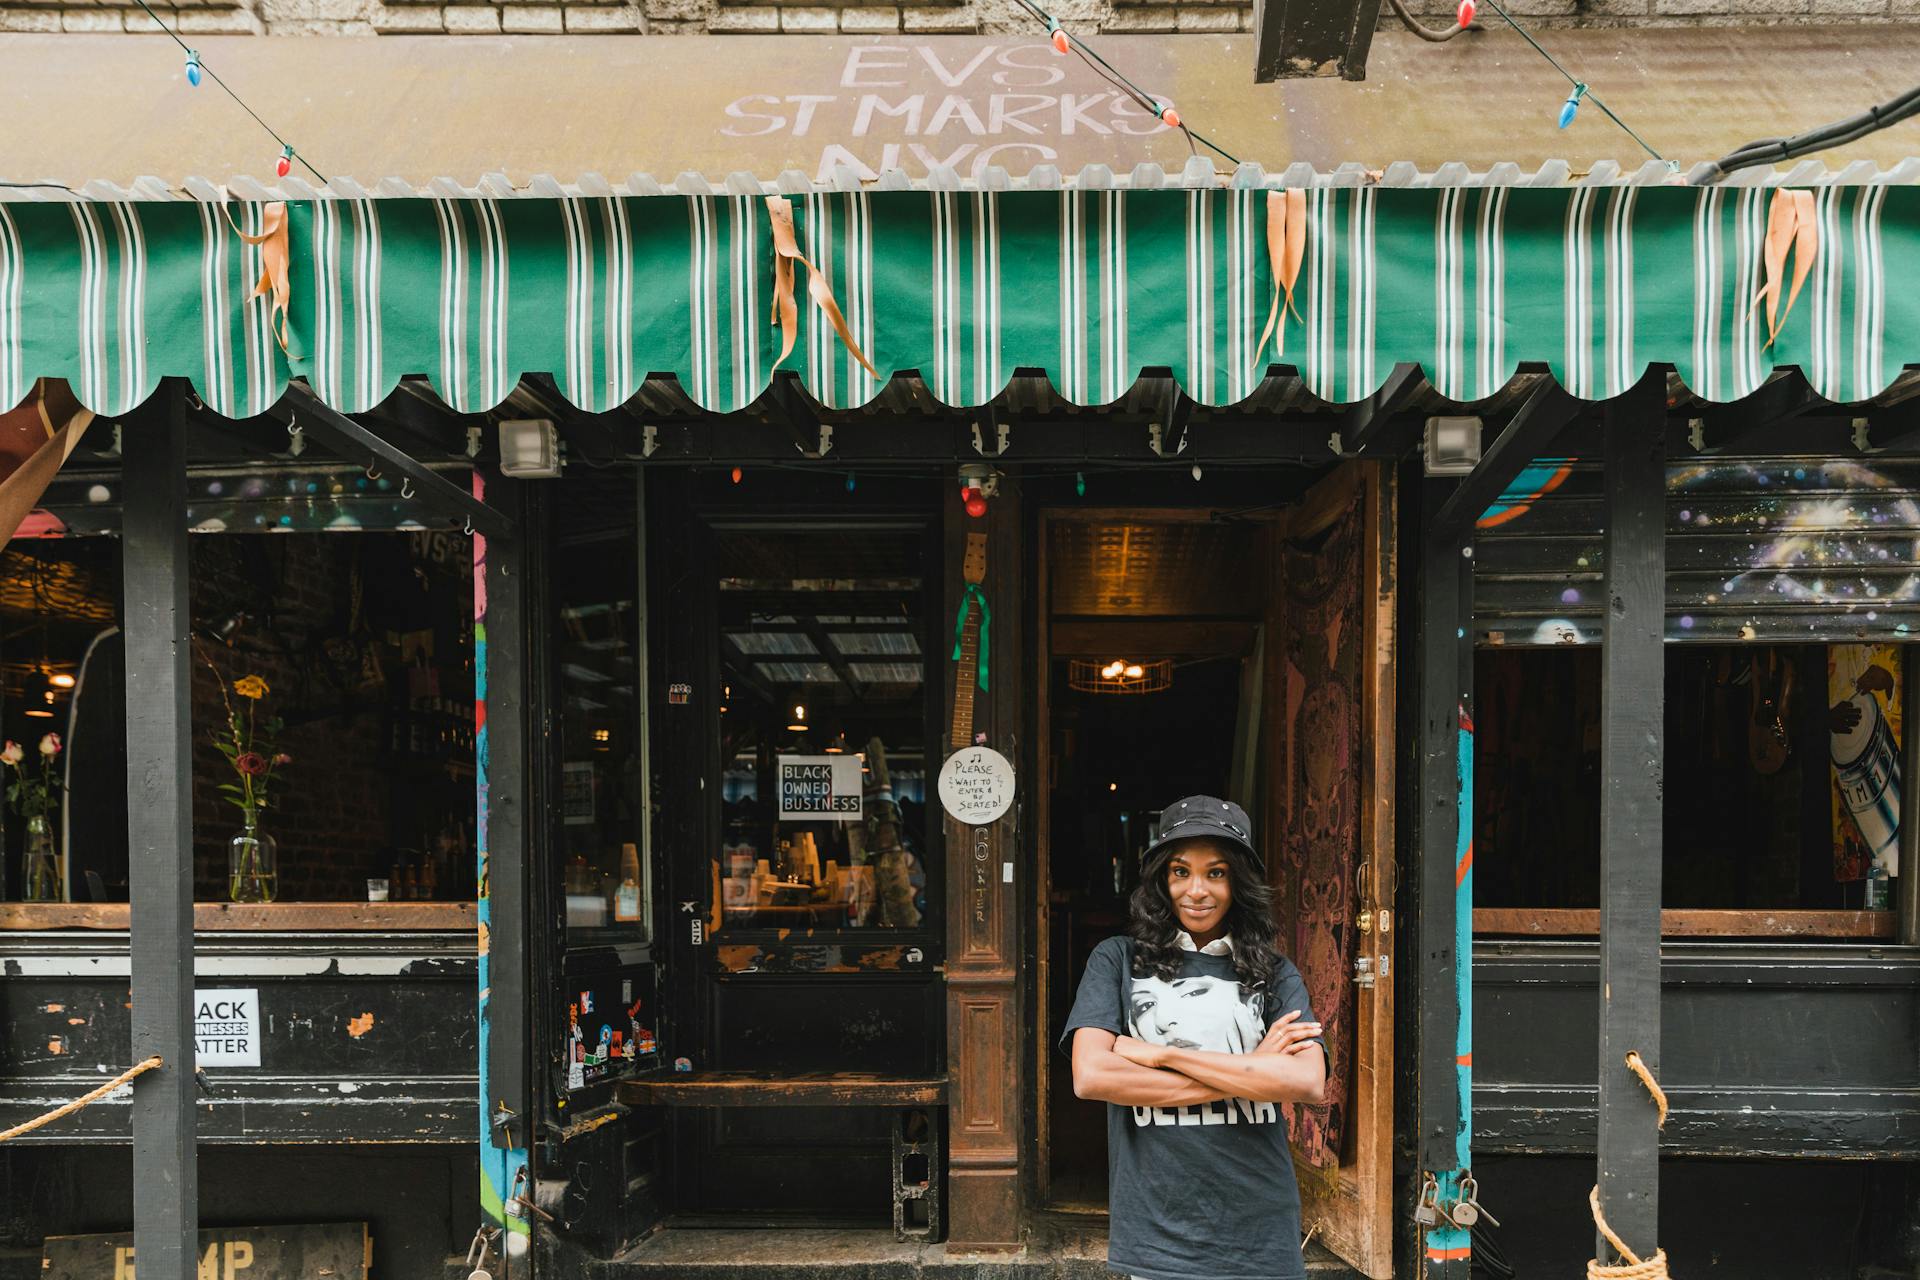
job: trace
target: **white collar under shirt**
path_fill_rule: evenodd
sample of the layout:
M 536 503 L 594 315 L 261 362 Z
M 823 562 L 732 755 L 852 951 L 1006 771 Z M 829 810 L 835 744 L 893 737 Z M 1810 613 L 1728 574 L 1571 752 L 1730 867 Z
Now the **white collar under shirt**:
M 1202 947 L 1197 945 L 1189 932 L 1184 930 L 1176 930 L 1176 943 L 1181 950 L 1216 956 L 1232 956 L 1232 942 L 1231 935 L 1224 935 Z

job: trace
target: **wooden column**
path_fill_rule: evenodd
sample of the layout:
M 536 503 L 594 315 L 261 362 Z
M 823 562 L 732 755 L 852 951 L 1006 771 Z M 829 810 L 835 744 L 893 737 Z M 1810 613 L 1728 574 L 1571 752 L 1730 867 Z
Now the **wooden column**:
M 973 828 L 945 818 L 947 951 L 948 1135 L 948 1244 L 955 1249 L 1016 1249 L 1022 1244 L 1020 1051 L 1022 1022 L 1018 986 L 1016 900 L 1033 885 L 1032 868 L 1022 865 L 1017 853 L 1025 798 L 1017 797 L 1012 811 L 989 827 Z M 1011 761 L 1023 783 L 1030 775 L 1019 753 L 1024 672 L 1020 509 L 1012 484 L 1004 484 L 985 518 L 973 520 L 950 497 L 945 538 L 947 615 L 933 631 L 935 644 L 948 645 L 961 596 L 960 567 L 968 531 L 988 531 L 988 566 L 983 587 L 991 604 L 990 689 L 976 696 L 976 731 Z M 954 665 L 948 663 L 947 706 L 954 692 Z
M 1655 1103 L 1624 1061 L 1631 1050 L 1658 1076 L 1660 1061 L 1660 918 L 1662 867 L 1662 785 L 1664 725 L 1665 467 L 1664 377 L 1656 370 L 1627 393 L 1607 403 L 1604 410 L 1605 606 L 1602 647 L 1600 994 L 1597 1165 L 1602 1211 L 1623 1241 L 1643 1258 L 1652 1256 L 1658 1236 L 1658 1136 Z M 1610 1245 L 1597 1238 L 1597 1258 L 1610 1259 Z
M 131 1052 L 134 1063 L 157 1053 L 165 1064 L 134 1081 L 132 1099 L 134 1240 L 142 1280 L 194 1280 L 199 1267 L 193 1020 L 194 977 L 190 619 L 186 507 L 184 383 L 165 378 L 155 396 L 123 425 L 123 565 L 130 874 Z
M 1428 482 L 1424 492 L 1420 575 L 1417 585 L 1418 665 L 1420 724 L 1417 815 L 1419 838 L 1417 935 L 1418 1025 L 1418 1173 L 1445 1177 L 1468 1164 L 1467 1066 L 1461 1060 L 1468 1016 L 1464 1003 L 1470 991 L 1470 920 L 1464 920 L 1458 905 L 1462 821 L 1470 822 L 1470 796 L 1461 796 L 1461 728 L 1472 694 L 1472 576 L 1465 546 L 1472 533 L 1436 530 L 1434 517 L 1455 486 L 1448 482 Z M 1429 1280 L 1467 1280 L 1469 1258 L 1449 1240 L 1424 1235 L 1415 1242 Z

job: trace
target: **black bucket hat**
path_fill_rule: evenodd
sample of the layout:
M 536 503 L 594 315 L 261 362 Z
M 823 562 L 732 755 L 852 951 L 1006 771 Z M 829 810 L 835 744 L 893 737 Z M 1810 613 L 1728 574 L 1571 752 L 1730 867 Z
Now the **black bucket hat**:
M 1264 872 L 1264 860 L 1254 844 L 1252 826 L 1245 810 L 1235 803 L 1212 796 L 1194 795 L 1175 802 L 1161 812 L 1158 832 L 1145 851 L 1145 857 L 1150 858 L 1160 849 L 1174 842 L 1198 838 L 1213 839 L 1236 845 L 1247 853 L 1257 868 Z

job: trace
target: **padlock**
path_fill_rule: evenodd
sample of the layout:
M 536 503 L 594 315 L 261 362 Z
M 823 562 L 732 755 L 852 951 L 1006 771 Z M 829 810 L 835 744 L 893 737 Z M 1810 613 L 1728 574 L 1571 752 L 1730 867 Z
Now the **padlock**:
M 1460 1198 L 1453 1208 L 1451 1215 L 1456 1225 L 1471 1228 L 1482 1216 L 1495 1227 L 1500 1226 L 1500 1222 L 1477 1201 L 1477 1180 L 1468 1172 L 1462 1178 L 1460 1184 Z
M 1438 1198 L 1439 1188 L 1436 1180 L 1429 1174 L 1425 1179 L 1413 1217 L 1418 1226 L 1429 1229 L 1440 1225 L 1443 1219 L 1438 1206 Z
M 487 1268 L 492 1254 L 488 1228 L 482 1224 L 477 1230 L 468 1252 L 466 1262 L 471 1269 L 466 1280 L 493 1280 L 492 1274 Z
M 1371 934 L 1373 927 L 1374 914 L 1371 908 L 1367 907 L 1360 911 L 1357 918 L 1357 929 L 1363 935 Z

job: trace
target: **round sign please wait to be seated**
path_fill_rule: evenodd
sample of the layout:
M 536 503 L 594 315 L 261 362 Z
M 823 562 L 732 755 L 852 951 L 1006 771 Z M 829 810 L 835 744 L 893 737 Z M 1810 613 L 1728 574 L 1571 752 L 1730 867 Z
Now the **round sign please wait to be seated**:
M 965 825 L 979 826 L 990 824 L 1005 814 L 1011 806 L 1015 789 L 1014 771 L 1009 761 L 995 750 L 981 745 L 958 750 L 947 760 L 940 773 L 938 787 L 941 803 L 948 814 Z

